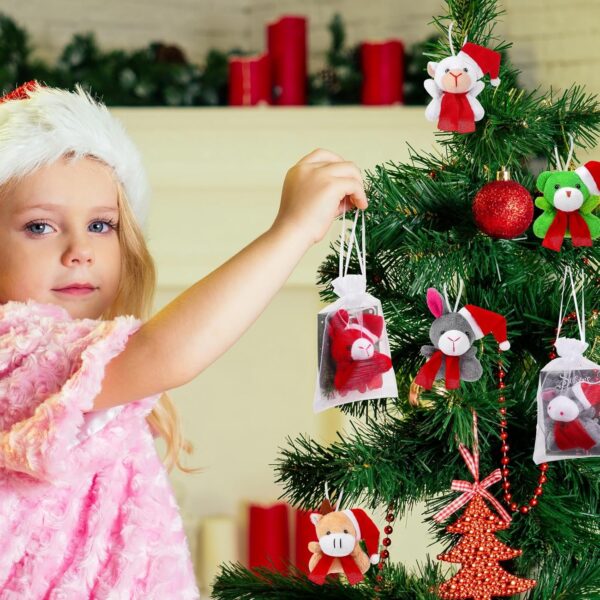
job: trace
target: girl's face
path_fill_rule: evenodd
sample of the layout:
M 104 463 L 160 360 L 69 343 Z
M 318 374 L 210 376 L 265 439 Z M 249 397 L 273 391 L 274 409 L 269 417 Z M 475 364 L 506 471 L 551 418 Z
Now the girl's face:
M 69 164 L 64 157 L 52 164 L 41 167 L 18 182 L 0 202 L 0 302 L 33 300 L 42 303 L 52 303 L 64 307 L 73 318 L 98 318 L 112 303 L 117 293 L 121 268 L 121 256 L 117 228 L 119 215 L 117 204 L 117 188 L 112 169 L 103 163 L 86 157 Z M 94 289 L 86 294 L 72 294 L 57 290 L 73 284 L 90 284 Z

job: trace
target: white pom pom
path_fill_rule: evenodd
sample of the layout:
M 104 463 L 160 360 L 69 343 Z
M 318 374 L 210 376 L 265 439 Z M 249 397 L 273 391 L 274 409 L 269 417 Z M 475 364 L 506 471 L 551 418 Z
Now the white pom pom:
M 492 86 L 496 87 L 500 84 L 501 80 L 498 78 L 494 78 L 493 80 L 492 78 L 490 82 Z
M 370 563 L 374 565 L 379 563 L 380 559 L 380 555 L 378 553 L 370 556 Z
M 507 340 L 502 342 L 499 345 L 500 350 L 505 351 L 509 349 L 510 349 L 510 342 Z

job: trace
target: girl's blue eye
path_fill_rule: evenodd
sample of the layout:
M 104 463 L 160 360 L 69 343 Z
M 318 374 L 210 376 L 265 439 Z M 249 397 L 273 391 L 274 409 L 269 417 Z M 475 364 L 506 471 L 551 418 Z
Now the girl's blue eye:
M 25 225 L 24 229 L 35 235 L 43 235 L 43 232 L 36 231 L 32 231 L 31 228 L 36 226 L 40 226 L 42 227 L 46 226 L 50 226 L 48 222 L 44 221 L 33 221 Z M 106 220 L 104 219 L 97 219 L 92 222 L 92 224 L 99 223 L 107 224 L 111 229 L 117 229 L 118 223 L 111 219 Z M 95 233 L 107 233 L 107 231 L 95 231 Z

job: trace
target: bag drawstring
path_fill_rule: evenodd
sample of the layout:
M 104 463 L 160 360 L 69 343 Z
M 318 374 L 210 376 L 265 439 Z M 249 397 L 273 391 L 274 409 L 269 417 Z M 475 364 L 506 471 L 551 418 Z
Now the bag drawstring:
M 345 219 L 346 211 L 344 208 L 342 223 L 342 228 L 340 238 L 339 271 L 339 277 L 345 277 L 348 273 L 353 246 L 356 250 L 357 256 L 361 273 L 366 280 L 366 251 L 365 249 L 366 243 L 364 210 L 356 209 L 355 216 L 349 240 L 347 246 L 345 246 L 346 223 Z M 356 233 L 356 228 L 360 212 L 361 216 L 361 240 L 362 252 L 358 244 Z
M 559 313 L 559 317 L 556 336 L 557 340 L 559 338 L 563 323 L 564 315 L 568 302 L 565 303 L 564 295 L 565 293 L 567 274 L 569 277 L 571 288 L 571 295 L 573 299 L 579 332 L 581 341 L 585 343 L 585 296 L 584 275 L 582 272 L 581 281 L 581 313 L 579 308 L 575 286 L 571 267 L 566 266 L 565 269 L 562 280 L 561 289 L 561 296 Z

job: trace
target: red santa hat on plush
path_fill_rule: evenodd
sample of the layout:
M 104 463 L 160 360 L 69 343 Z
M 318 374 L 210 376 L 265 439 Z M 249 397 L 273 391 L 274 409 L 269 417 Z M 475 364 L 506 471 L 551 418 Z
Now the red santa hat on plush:
M 95 100 L 77 83 L 73 92 L 64 89 L 45 86 L 32 79 L 0 99 L 0 185 L 13 177 L 23 176 L 44 165 L 52 163 L 67 153 L 73 153 L 73 160 L 90 154 L 110 165 L 122 185 L 132 210 L 142 229 L 145 225 L 149 204 L 150 189 L 140 154 L 119 120 L 112 115 L 104 104 Z
M 494 86 L 498 86 L 500 83 L 499 74 L 501 58 L 500 53 L 485 47 L 467 41 L 462 47 L 458 54 L 476 74 L 478 79 L 485 74 L 489 74 L 491 79 L 490 83 Z
M 458 311 L 468 322 L 475 334 L 476 339 L 481 339 L 486 335 L 491 333 L 498 343 L 501 350 L 507 350 L 511 347 L 507 339 L 507 330 L 506 319 L 500 314 L 472 305 L 468 304 Z
M 600 382 L 593 383 L 583 382 L 579 382 L 572 387 L 572 389 L 574 394 L 585 410 L 593 406 L 596 410 L 600 410 Z
M 364 540 L 371 564 L 376 564 L 380 561 L 379 548 L 379 541 L 380 533 L 378 528 L 368 515 L 362 509 L 356 508 L 342 511 L 351 521 L 357 533 L 357 540 Z
M 579 175 L 583 182 L 589 190 L 591 195 L 596 196 L 600 195 L 600 161 L 588 161 L 588 162 L 574 170 Z

